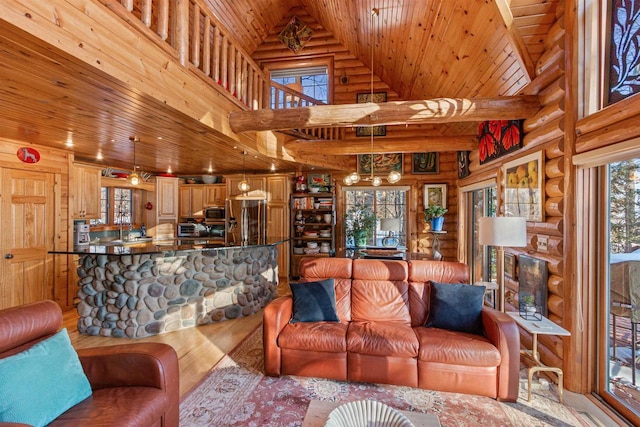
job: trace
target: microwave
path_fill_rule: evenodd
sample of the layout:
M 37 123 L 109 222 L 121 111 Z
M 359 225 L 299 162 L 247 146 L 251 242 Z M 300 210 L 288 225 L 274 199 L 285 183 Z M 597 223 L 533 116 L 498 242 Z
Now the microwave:
M 225 221 L 225 208 L 222 206 L 211 206 L 204 209 L 205 219 L 207 222 L 218 221 Z
M 208 236 L 207 228 L 204 224 L 196 223 L 179 223 L 177 226 L 177 233 L 178 237 L 199 237 Z

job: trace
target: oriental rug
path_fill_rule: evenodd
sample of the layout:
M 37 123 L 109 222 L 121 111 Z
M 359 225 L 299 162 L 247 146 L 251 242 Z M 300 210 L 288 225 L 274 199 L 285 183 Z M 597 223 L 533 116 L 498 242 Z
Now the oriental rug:
M 575 410 L 558 402 L 556 390 L 535 385 L 531 402 L 527 402 L 526 383 L 526 370 L 521 370 L 520 393 L 517 403 L 502 403 L 486 397 L 417 389 L 409 387 L 376 384 L 354 383 L 314 378 L 287 376 L 276 378 L 264 376 L 263 368 L 262 329 L 258 328 L 233 351 L 219 362 L 201 383 L 185 396 L 180 407 L 180 423 L 181 427 L 220 426 L 281 427 L 301 425 L 311 399 L 334 402 L 346 402 L 365 399 L 373 399 L 400 410 L 415 411 L 437 415 L 442 426 L 549 426 L 560 427 L 597 425 Z

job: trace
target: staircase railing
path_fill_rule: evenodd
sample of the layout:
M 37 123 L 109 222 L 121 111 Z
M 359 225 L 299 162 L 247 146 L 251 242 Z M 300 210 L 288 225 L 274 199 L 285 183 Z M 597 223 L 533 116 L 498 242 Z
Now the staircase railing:
M 243 49 L 232 39 L 219 21 L 202 0 L 98 0 L 184 65 L 214 86 L 218 87 L 227 97 L 242 108 L 253 110 L 268 108 L 276 109 L 302 106 L 319 105 L 318 101 L 278 84 L 268 81 L 267 76 Z M 334 139 L 344 132 L 333 128 L 319 128 L 296 131 L 299 136 L 310 138 Z

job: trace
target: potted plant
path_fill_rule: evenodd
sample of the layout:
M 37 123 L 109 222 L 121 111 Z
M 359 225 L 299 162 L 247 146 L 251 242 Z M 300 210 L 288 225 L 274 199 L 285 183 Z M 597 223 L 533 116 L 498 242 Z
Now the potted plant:
M 522 295 L 520 298 L 520 302 L 525 312 L 530 313 L 535 313 L 536 309 L 535 304 L 535 299 L 534 295 Z
M 376 225 L 376 217 L 374 212 L 371 207 L 361 203 L 357 203 L 345 213 L 346 235 L 348 238 L 352 238 L 356 246 L 361 247 L 366 246 L 367 241 L 374 233 Z
M 442 231 L 443 224 L 444 220 L 444 214 L 449 210 L 440 205 L 429 205 L 424 211 L 424 216 L 425 222 L 431 221 L 431 231 Z

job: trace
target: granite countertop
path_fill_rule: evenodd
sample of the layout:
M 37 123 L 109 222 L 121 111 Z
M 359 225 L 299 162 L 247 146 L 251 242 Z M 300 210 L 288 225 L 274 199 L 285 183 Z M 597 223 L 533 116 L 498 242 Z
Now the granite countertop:
M 52 254 L 67 254 L 84 255 L 88 254 L 107 255 L 128 255 L 157 253 L 181 251 L 222 250 L 228 248 L 234 248 L 241 245 L 230 245 L 226 246 L 222 244 L 208 243 L 210 239 L 206 238 L 175 238 L 177 239 L 159 240 L 140 239 L 135 241 L 119 242 L 92 243 L 85 245 L 74 245 L 73 249 L 69 250 L 58 250 L 48 251 Z M 281 244 L 290 239 L 284 238 L 270 238 L 265 244 L 259 245 L 249 245 L 249 247 L 271 246 Z

